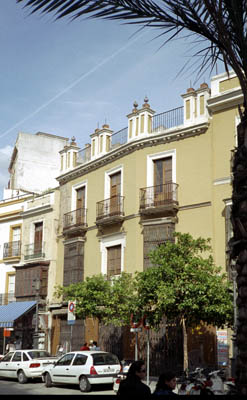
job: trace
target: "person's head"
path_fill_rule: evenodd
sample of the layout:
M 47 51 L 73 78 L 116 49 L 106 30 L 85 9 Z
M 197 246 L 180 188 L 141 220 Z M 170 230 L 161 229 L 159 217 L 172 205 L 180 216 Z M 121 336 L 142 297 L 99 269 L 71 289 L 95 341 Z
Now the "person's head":
M 97 347 L 97 341 L 93 341 L 93 345 Z
M 166 371 L 160 375 L 157 383 L 156 390 L 159 389 L 163 389 L 168 386 L 171 390 L 174 390 L 176 386 L 176 374 L 172 371 L 168 370 L 170 371 Z
M 140 378 L 141 380 L 144 379 L 146 371 L 145 366 L 145 364 L 143 360 L 137 360 L 139 361 L 134 361 L 131 365 L 127 373 L 127 376 L 130 377 L 134 377 L 136 376 Z
M 84 346 L 87 346 L 87 342 L 86 343 L 85 341 Z

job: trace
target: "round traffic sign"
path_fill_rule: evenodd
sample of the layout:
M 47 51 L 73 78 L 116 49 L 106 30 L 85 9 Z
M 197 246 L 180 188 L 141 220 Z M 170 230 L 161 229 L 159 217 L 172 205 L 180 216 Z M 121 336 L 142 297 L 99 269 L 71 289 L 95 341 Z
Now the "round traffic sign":
M 70 302 L 69 306 L 69 310 L 70 312 L 74 312 L 75 306 L 74 302 Z

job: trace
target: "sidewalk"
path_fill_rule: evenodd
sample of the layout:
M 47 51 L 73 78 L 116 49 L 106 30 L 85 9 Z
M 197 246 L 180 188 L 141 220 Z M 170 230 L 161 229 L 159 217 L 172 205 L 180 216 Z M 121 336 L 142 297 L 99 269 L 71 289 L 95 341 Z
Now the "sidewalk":
M 149 384 L 147 383 L 147 379 L 143 380 L 143 382 L 149 386 L 152 393 L 153 393 L 153 392 L 155 389 L 158 379 L 158 377 L 154 377 L 152 376 L 150 377 L 149 378 Z

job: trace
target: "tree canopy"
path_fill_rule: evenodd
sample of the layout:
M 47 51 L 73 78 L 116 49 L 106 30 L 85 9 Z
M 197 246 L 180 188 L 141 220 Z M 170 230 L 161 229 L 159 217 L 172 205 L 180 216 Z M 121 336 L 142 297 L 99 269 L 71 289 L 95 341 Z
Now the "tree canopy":
M 175 242 L 168 241 L 150 253 L 150 257 L 154 266 L 147 270 L 138 274 L 136 278 L 138 283 L 139 305 L 149 317 L 153 324 L 159 323 L 164 315 L 170 320 L 179 319 L 184 319 L 187 326 L 193 326 L 198 324 L 202 321 L 208 324 L 212 324 L 216 326 L 231 325 L 233 316 L 233 300 L 229 282 L 226 275 L 222 273 L 221 268 L 215 266 L 211 253 L 211 248 L 208 239 L 199 238 L 194 240 L 190 234 L 175 233 Z

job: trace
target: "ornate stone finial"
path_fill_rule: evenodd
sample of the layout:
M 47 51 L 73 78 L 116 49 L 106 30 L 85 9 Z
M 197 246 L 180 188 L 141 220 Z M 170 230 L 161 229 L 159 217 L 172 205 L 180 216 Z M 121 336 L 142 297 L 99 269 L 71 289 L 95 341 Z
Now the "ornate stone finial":
M 150 105 L 148 103 L 149 100 L 147 96 L 145 96 L 144 101 L 143 108 L 150 108 Z
M 138 104 L 135 100 L 133 104 L 134 108 L 132 111 L 134 112 L 138 112 L 137 111 Z
M 72 145 L 76 146 L 77 145 L 75 141 L 77 139 L 73 136 L 71 139 L 71 141 L 70 145 Z
M 208 88 L 208 84 L 206 82 L 202 82 L 204 83 L 200 84 L 200 89 L 207 89 Z

